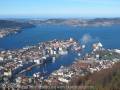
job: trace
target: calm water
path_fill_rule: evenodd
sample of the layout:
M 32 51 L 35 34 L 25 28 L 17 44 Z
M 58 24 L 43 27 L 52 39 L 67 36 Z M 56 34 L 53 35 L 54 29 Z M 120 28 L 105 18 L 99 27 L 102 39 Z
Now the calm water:
M 86 34 L 90 36 L 90 40 L 87 44 L 88 49 L 85 50 L 91 49 L 90 48 L 92 43 L 100 41 L 106 49 L 107 48 L 120 48 L 120 26 L 116 25 L 108 27 L 75 27 L 67 26 L 61 25 L 63 26 L 55 25 L 40 25 L 34 28 L 30 28 L 22 31 L 21 33 L 10 35 L 7 37 L 0 39 L 0 49 L 10 49 L 21 48 L 28 45 L 32 45 L 36 44 L 40 42 L 44 42 L 49 40 L 58 39 L 62 40 L 63 39 L 70 39 L 68 38 L 72 37 L 81 42 L 81 38 Z M 59 68 L 62 64 L 63 65 L 65 66 L 70 64 L 75 60 L 76 54 L 74 53 L 70 53 L 70 54 L 65 56 L 61 56 L 61 57 L 57 59 L 55 63 L 50 63 L 45 66 L 37 67 L 33 68 L 33 70 L 25 73 L 26 75 L 30 76 L 34 73 L 40 71 L 42 72 L 43 68 L 50 73 L 55 70 Z
M 21 33 L 10 35 L 7 37 L 0 39 L 0 48 L 3 49 L 21 48 L 24 46 L 31 45 L 35 44 L 39 42 L 42 42 L 55 39 L 55 38 L 58 39 L 70 39 L 68 38 L 72 37 L 80 41 L 82 37 L 84 34 L 88 34 L 91 35 L 92 39 L 91 41 L 93 42 L 94 41 L 98 41 L 98 40 L 102 42 L 104 46 L 104 47 L 109 48 L 120 48 L 120 26 L 115 25 L 117 26 L 105 27 L 87 27 L 83 28 L 79 27 L 63 26 L 53 25 L 42 25 L 38 26 L 36 28 L 32 28 L 24 30 Z

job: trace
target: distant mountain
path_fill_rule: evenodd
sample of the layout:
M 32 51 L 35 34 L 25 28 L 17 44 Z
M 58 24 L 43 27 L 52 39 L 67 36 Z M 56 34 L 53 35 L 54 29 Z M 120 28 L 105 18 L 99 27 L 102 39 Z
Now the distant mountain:
M 120 18 L 98 18 L 94 19 L 54 19 L 40 20 L 35 19 L 37 20 L 30 20 L 30 23 L 33 24 L 51 24 L 64 25 L 79 26 L 84 26 L 82 27 L 87 26 L 109 26 L 115 24 L 120 24 Z

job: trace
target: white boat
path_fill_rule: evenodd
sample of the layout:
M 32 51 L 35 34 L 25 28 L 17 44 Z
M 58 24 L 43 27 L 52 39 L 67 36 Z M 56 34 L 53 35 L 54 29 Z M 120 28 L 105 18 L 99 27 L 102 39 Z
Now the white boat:
M 52 57 L 52 62 L 54 63 L 56 59 L 55 57 Z
M 78 56 L 81 56 L 80 52 L 79 54 L 78 52 Z

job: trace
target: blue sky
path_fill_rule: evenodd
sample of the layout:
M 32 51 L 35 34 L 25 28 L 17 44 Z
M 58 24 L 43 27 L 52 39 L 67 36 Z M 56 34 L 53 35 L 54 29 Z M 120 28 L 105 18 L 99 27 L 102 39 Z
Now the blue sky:
M 72 18 L 81 17 L 120 17 L 120 0 L 0 0 L 0 17 L 44 17 L 74 17 Z

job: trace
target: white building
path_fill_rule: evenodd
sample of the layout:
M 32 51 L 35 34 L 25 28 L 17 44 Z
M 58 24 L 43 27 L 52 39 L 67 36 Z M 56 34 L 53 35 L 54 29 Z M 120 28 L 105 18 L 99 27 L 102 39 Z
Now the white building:
M 3 57 L 0 57 L 0 61 L 3 61 L 4 60 Z
M 69 80 L 64 78 L 65 77 L 59 77 L 58 80 L 65 83 L 69 83 Z

